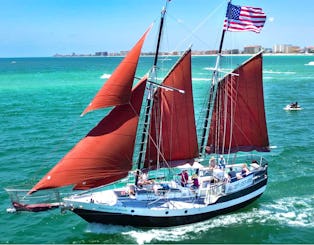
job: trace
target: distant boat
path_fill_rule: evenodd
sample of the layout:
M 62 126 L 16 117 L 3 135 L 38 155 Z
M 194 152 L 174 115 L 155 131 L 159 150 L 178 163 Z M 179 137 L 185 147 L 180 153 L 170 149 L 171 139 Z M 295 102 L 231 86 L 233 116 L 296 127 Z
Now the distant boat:
M 180 57 L 160 84 L 158 82 L 156 69 L 167 2 L 162 12 L 154 61 L 151 70 L 132 89 L 141 48 L 150 28 L 145 33 L 120 64 L 84 111 L 83 114 L 93 110 L 114 106 L 114 108 L 23 197 L 19 197 L 18 190 L 7 189 L 16 208 L 23 211 L 44 211 L 59 206 L 64 211 L 70 211 L 80 216 L 88 222 L 143 227 L 160 227 L 184 225 L 204 220 L 242 208 L 255 200 L 264 193 L 268 179 L 268 161 L 261 155 L 248 154 L 241 156 L 240 152 L 270 152 L 265 113 L 262 75 L 263 61 L 262 52 L 258 53 L 224 76 L 218 76 L 224 35 L 228 29 L 224 29 L 215 67 L 209 89 L 208 99 L 201 124 L 203 127 L 201 135 L 197 135 L 193 100 L 191 58 L 190 48 Z M 40 199 L 48 189 L 54 190 L 60 201 L 48 203 L 44 198 L 37 204 L 26 204 L 27 200 L 35 196 Z M 73 187 L 73 191 L 63 198 L 58 191 L 67 186 Z M 233 8 L 241 8 L 229 3 L 227 14 Z
M 299 102 L 294 102 L 296 103 L 293 103 L 286 105 L 283 109 L 287 111 L 298 111 L 304 109 L 297 103 Z

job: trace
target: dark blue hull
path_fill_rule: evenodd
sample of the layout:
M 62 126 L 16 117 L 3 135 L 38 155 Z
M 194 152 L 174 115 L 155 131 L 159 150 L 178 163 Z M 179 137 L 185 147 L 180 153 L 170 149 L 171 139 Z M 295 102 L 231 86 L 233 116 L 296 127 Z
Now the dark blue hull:
M 164 227 L 177 226 L 194 223 L 206 220 L 216 216 L 228 213 L 237 210 L 246 206 L 254 201 L 264 193 L 260 193 L 244 201 L 228 207 L 215 210 L 216 211 L 202 212 L 195 214 L 189 216 L 188 210 L 186 211 L 186 215 L 180 216 L 171 216 L 165 212 L 165 215 L 159 217 L 136 215 L 117 213 L 102 212 L 94 210 L 87 210 L 76 208 L 72 210 L 75 213 L 90 223 L 97 223 L 117 225 L 127 226 L 142 227 Z M 243 197 L 260 189 L 267 186 L 267 177 L 265 179 L 249 187 L 238 192 L 233 193 L 225 196 L 220 197 L 216 202 L 209 205 L 216 205 L 220 203 L 222 204 L 228 201 Z

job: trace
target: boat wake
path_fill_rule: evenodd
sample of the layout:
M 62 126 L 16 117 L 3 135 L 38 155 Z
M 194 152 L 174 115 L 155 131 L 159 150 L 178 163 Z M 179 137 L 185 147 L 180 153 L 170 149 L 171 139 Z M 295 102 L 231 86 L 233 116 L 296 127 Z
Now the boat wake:
M 277 200 L 270 204 L 262 205 L 263 209 L 265 213 L 265 221 L 269 221 L 278 222 L 282 225 L 291 226 L 295 226 L 313 228 L 314 226 L 314 215 L 311 211 L 314 204 L 314 196 L 304 196 L 302 197 L 287 197 Z
M 130 232 L 128 231 L 134 230 L 134 227 L 128 226 L 108 225 L 100 224 L 96 223 L 88 223 L 87 227 L 85 231 L 86 233 L 103 234 L 120 234 L 126 232 Z
M 193 243 L 193 239 L 196 243 L 201 235 L 211 230 L 230 227 L 240 224 L 250 225 L 259 224 L 279 224 L 283 226 L 294 226 L 310 228 L 314 228 L 314 215 L 311 211 L 314 204 L 314 200 L 313 196 L 307 196 L 303 197 L 287 197 L 267 203 L 259 203 L 257 208 L 253 208 L 250 210 L 229 214 L 211 219 L 206 221 L 182 226 L 166 228 L 143 229 L 125 226 L 105 225 L 92 223 L 88 225 L 86 232 L 107 234 L 119 234 L 128 237 L 132 240 L 136 241 L 137 244 L 170 242 L 175 242 L 187 240 Z

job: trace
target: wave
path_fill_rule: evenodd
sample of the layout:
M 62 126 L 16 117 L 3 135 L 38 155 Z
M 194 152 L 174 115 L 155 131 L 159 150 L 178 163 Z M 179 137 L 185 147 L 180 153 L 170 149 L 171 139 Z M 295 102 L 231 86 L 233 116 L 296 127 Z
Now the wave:
M 296 72 L 292 71 L 278 71 L 268 70 L 264 70 L 263 73 L 266 74 L 288 74 L 286 75 L 296 74 Z M 222 68 L 218 70 L 222 71 L 220 72 L 227 73 L 232 71 L 232 69 Z M 202 69 L 207 70 L 213 71 L 214 69 L 214 67 L 206 67 Z M 313 64 L 311 65 L 314 65 L 314 61 Z
M 288 74 L 286 75 L 296 74 L 296 72 L 286 71 L 279 71 L 267 70 L 262 73 L 267 74 Z
M 110 78 L 111 74 L 104 73 L 104 74 L 99 77 L 102 79 L 106 79 Z
M 287 197 L 280 199 L 276 200 L 272 203 L 266 204 L 265 205 L 261 204 L 262 208 L 267 215 L 265 215 L 265 219 L 276 221 L 283 225 L 304 227 L 313 228 L 314 226 L 314 217 L 313 210 L 314 200 L 314 196 L 291 197 Z
M 314 61 L 310 61 L 309 63 L 303 65 L 310 66 L 314 66 Z
M 193 81 L 211 81 L 211 79 L 207 78 L 192 78 Z
M 232 71 L 234 69 L 223 68 L 221 68 L 218 70 L 224 73 L 228 73 Z M 203 69 L 205 70 L 214 71 L 215 67 L 204 67 Z

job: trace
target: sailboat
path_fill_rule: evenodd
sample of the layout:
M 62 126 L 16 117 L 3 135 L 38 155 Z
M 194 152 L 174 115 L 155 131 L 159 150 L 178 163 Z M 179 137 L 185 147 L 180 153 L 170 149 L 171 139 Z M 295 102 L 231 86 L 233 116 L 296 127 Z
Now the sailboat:
M 136 70 L 143 43 L 151 28 L 147 30 L 123 60 L 84 111 L 83 114 L 99 109 L 113 106 L 112 110 L 47 173 L 22 199 L 12 190 L 7 190 L 10 194 L 14 208 L 23 211 L 43 211 L 58 207 L 63 211 L 69 211 L 78 215 L 88 222 L 139 227 L 163 227 L 183 225 L 198 222 L 242 208 L 260 197 L 266 189 L 268 177 L 268 163 L 262 152 L 269 152 L 269 144 L 266 121 L 263 90 L 262 67 L 262 52 L 255 55 L 230 72 L 222 76 L 219 68 L 223 39 L 228 28 L 239 28 L 232 22 L 224 24 L 220 46 L 209 92 L 207 105 L 204 111 L 203 131 L 198 138 L 193 99 L 191 60 L 192 53 L 191 48 L 187 49 L 170 70 L 161 83 L 158 82 L 156 73 L 159 49 L 168 0 L 162 11 L 154 61 L 150 72 L 142 78 L 136 78 Z M 64 197 L 59 197 L 57 202 L 26 203 L 27 198 L 49 190 L 58 190 L 70 186 L 74 191 Z M 230 8 L 237 7 L 229 2 L 227 16 L 229 21 Z M 262 153 L 259 155 L 253 154 L 254 150 Z M 132 88 L 134 80 L 138 80 L 137 84 Z

